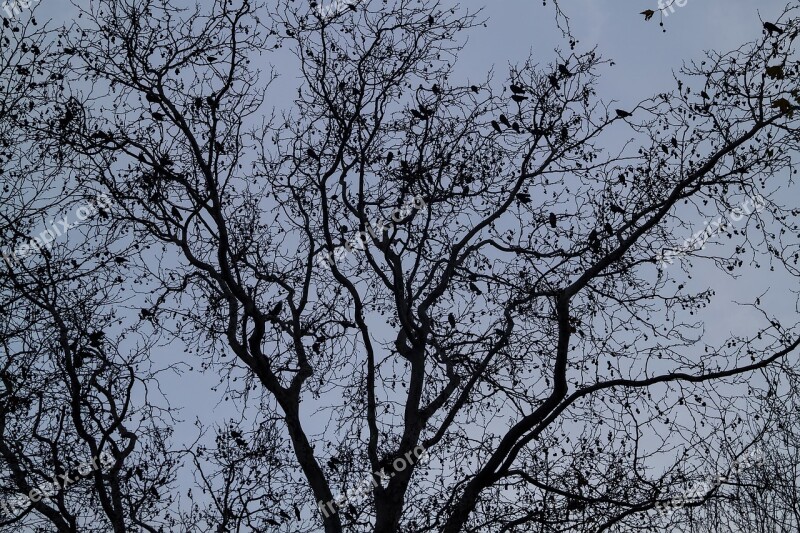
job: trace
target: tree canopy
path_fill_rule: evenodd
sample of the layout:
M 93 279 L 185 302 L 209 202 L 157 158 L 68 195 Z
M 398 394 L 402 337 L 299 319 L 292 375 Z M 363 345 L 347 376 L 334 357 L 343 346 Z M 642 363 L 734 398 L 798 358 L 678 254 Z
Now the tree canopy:
M 741 302 L 753 319 L 721 340 L 706 332 L 718 297 L 711 280 L 745 282 L 757 275 L 792 281 L 798 276 L 797 206 L 793 191 L 800 105 L 797 2 L 764 22 L 762 37 L 731 51 L 713 50 L 675 74 L 675 85 L 630 105 L 601 99 L 598 88 L 612 61 L 578 40 L 569 24 L 569 6 L 544 2 L 569 49 L 534 55 L 504 72 L 463 80 L 456 67 L 468 36 L 485 23 L 481 10 L 429 0 L 331 4 L 210 0 L 196 6 L 172 0 L 101 0 L 75 6 L 80 15 L 65 28 L 36 23 L 39 8 L 3 22 L 0 119 L 3 251 L 0 334 L 0 531 L 201 531 L 382 532 L 797 531 L 798 324 L 794 316 L 757 300 Z M 210 394 L 224 407 L 195 422 L 196 434 L 175 431 L 183 403 Z M 299 78 L 286 108 L 274 107 L 280 73 Z M 109 460 L 85 474 L 80 465 L 103 454 Z M 59 474 L 75 481 L 41 489 Z

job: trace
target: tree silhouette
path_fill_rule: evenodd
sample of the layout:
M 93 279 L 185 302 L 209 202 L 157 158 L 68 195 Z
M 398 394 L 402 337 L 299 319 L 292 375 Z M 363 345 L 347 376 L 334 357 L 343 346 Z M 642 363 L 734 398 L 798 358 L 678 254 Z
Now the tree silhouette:
M 145 432 L 154 444 L 115 447 L 117 462 L 173 472 L 174 457 L 186 457 L 204 496 L 190 495 L 188 511 L 176 497 L 146 499 L 149 491 L 173 488 L 159 476 L 114 489 L 120 471 L 97 481 L 98 495 L 107 484 L 130 501 L 105 512 L 114 528 L 155 523 L 158 513 L 194 531 L 623 531 L 667 528 L 654 507 L 676 497 L 702 474 L 692 468 L 716 449 L 735 459 L 763 438 L 769 417 L 756 417 L 763 400 L 755 392 L 798 351 L 796 324 L 783 322 L 758 302 L 747 302 L 763 319 L 717 343 L 704 337 L 702 327 L 715 293 L 688 281 L 694 269 L 714 269 L 734 280 L 763 265 L 796 276 L 796 210 L 782 202 L 797 145 L 797 9 L 789 8 L 757 42 L 686 65 L 673 88 L 636 104 L 601 101 L 595 86 L 608 63 L 595 49 L 581 52 L 560 9 L 557 20 L 570 42 L 570 51 L 514 66 L 503 81 L 463 79 L 454 66 L 469 31 L 483 23 L 478 13 L 429 1 L 365 2 L 323 18 L 314 5 L 213 2 L 206 7 L 183 8 L 169 0 L 137 2 L 102 0 L 80 9 L 81 17 L 61 36 L 63 80 L 45 117 L 25 128 L 66 146 L 79 190 L 113 198 L 109 224 L 95 228 L 103 251 L 122 245 L 127 265 L 103 265 L 90 279 L 103 281 L 107 268 L 141 280 L 139 323 L 186 346 L 204 371 L 220 375 L 219 394 L 242 408 L 242 419 L 219 423 L 213 441 L 175 450 L 155 433 L 169 424 L 155 416 Z M 288 109 L 270 112 L 274 76 L 264 68 L 268 59 L 293 60 L 301 79 Z M 732 216 L 705 250 L 679 245 L 678 237 L 723 212 Z M 125 399 L 122 383 L 153 378 L 132 362 L 110 364 L 97 369 L 108 373 Z M 375 479 L 368 498 L 341 501 L 331 513 L 317 509 L 365 479 Z M 108 404 L 112 425 L 92 430 L 105 436 L 133 414 Z M 74 329 L 98 319 L 109 298 L 73 320 Z M 420 445 L 431 459 L 394 466 Z M 320 258 L 341 247 L 360 250 L 321 265 Z M 714 500 L 721 491 L 668 519 L 690 520 L 692 510 Z M 59 359 L 71 360 L 70 346 L 60 346 Z M 681 249 L 666 266 L 664 253 Z M 633 137 L 618 147 L 619 134 Z
M 3 55 L 0 78 L 7 92 L 0 106 L 0 136 L 4 201 L 0 214 L 0 230 L 3 259 L 0 268 L 0 505 L 0 531 L 161 531 L 166 522 L 158 516 L 173 498 L 163 492 L 172 481 L 175 460 L 168 452 L 170 409 L 160 409 L 150 390 L 155 374 L 148 350 L 158 336 L 137 338 L 141 327 L 123 327 L 114 310 L 125 300 L 123 284 L 127 251 L 119 243 L 121 226 L 111 221 L 109 206 L 79 188 L 71 177 L 75 154 L 61 144 L 61 138 L 40 128 L 50 115 L 61 113 L 61 124 L 68 127 L 67 110 L 51 103 L 65 89 L 63 71 L 56 58 L 64 57 L 56 32 L 39 25 L 33 14 L 16 21 L 4 20 Z

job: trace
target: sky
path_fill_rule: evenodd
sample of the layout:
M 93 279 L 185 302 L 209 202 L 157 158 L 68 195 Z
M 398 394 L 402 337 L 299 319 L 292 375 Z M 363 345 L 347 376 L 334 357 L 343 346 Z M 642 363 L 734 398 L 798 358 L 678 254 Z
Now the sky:
M 760 16 L 764 20 L 773 20 L 786 3 L 780 0 L 690 0 L 662 18 L 658 13 L 648 22 L 639 11 L 658 8 L 658 0 L 564 0 L 563 8 L 569 17 L 572 32 L 579 40 L 578 50 L 587 50 L 596 46 L 600 55 L 615 62 L 614 67 L 607 67 L 599 83 L 599 96 L 606 101 L 614 100 L 623 108 L 632 108 L 639 101 L 674 87 L 673 75 L 686 60 L 702 59 L 704 49 L 730 50 L 759 37 L 762 31 Z M 487 71 L 494 68 L 496 79 L 502 79 L 508 71 L 509 65 L 522 62 L 531 54 L 543 64 L 554 60 L 553 47 L 568 51 L 568 44 L 555 28 L 551 0 L 544 7 L 540 0 L 495 0 L 487 4 L 474 0 L 465 0 L 460 6 L 472 9 L 483 7 L 488 26 L 470 30 L 468 43 L 460 55 L 455 72 L 464 79 L 484 77 Z M 207 422 L 235 414 L 227 404 L 218 405 L 219 397 L 207 390 L 218 382 L 214 376 L 186 375 L 162 387 L 173 404 L 184 408 L 182 418 L 187 422 L 176 429 L 176 441 L 189 441 L 195 432 L 192 422 L 196 416 Z M 746 312 L 728 302 L 763 291 L 774 279 L 753 274 L 751 279 L 739 283 L 717 275 L 716 271 L 700 269 L 694 281 L 699 285 L 714 285 L 722 296 L 714 303 L 718 312 L 707 317 L 709 329 L 723 334 L 749 323 L 750 318 Z M 281 77 L 269 101 L 279 109 L 289 104 L 294 95 L 291 88 L 300 80 L 294 62 L 289 59 L 269 55 Z M 74 7 L 63 0 L 41 0 L 36 9 L 37 18 L 68 25 L 75 14 Z M 164 362 L 183 359 L 182 348 L 172 344 L 159 350 L 155 357 Z M 778 290 L 773 307 L 786 314 L 794 312 L 794 299 L 781 297 Z M 695 226 L 702 228 L 704 219 L 698 219 Z M 620 132 L 620 141 L 631 134 Z M 442 0 L 442 6 L 446 8 L 448 0 Z

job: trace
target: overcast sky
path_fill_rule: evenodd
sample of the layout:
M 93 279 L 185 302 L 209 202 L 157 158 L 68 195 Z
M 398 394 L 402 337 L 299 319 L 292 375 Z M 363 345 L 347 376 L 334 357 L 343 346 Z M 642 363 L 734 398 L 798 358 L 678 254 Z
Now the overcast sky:
M 599 96 L 606 101 L 616 100 L 623 109 L 633 107 L 636 103 L 657 93 L 674 89 L 673 73 L 687 60 L 702 59 L 703 50 L 727 51 L 759 37 L 762 31 L 759 14 L 763 20 L 773 20 L 786 3 L 778 0 L 690 0 L 663 18 L 657 14 L 647 23 L 639 12 L 646 9 L 658 9 L 657 0 L 565 0 L 564 8 L 569 16 L 572 32 L 579 40 L 579 52 L 596 46 L 600 55 L 615 62 L 615 66 L 607 68 L 600 81 Z M 542 65 L 553 61 L 555 47 L 568 51 L 568 44 L 555 27 L 551 1 L 545 7 L 540 0 L 495 0 L 483 8 L 488 25 L 468 32 L 469 41 L 459 58 L 456 74 L 462 78 L 453 82 L 484 78 L 487 71 L 494 68 L 497 81 L 507 76 L 509 65 L 522 62 L 532 53 Z M 755 274 L 744 282 L 734 282 L 713 270 L 700 268 L 695 276 L 695 284 L 717 287 L 720 296 L 714 304 L 721 313 L 707 316 L 709 328 L 726 332 L 749 320 L 747 313 L 729 303 L 765 289 L 775 278 L 766 279 Z M 218 381 L 212 376 L 186 376 L 163 388 L 174 405 L 185 407 L 183 417 L 188 423 L 176 435 L 178 441 L 190 438 L 195 433 L 191 423 L 196 415 L 208 422 L 231 414 L 229 407 L 214 407 L 219 398 L 207 389 Z M 295 64 L 286 57 L 266 55 L 267 60 L 287 62 L 275 64 L 276 70 L 283 78 L 276 88 L 283 88 L 283 93 L 272 93 L 270 103 L 278 108 L 289 103 L 294 95 L 287 89 L 300 80 Z M 63 0 L 41 0 L 37 13 L 38 18 L 69 24 L 76 10 Z M 182 347 L 175 344 L 156 356 L 163 361 L 182 359 Z M 794 309 L 794 300 L 777 294 L 774 308 L 790 314 Z M 460 4 L 473 10 L 481 7 L 482 2 L 469 0 Z M 703 227 L 703 218 L 696 220 L 698 230 Z M 447 7 L 447 0 L 442 0 L 442 7 Z M 620 131 L 620 141 L 627 135 Z M 658 24 L 663 20 L 665 32 Z

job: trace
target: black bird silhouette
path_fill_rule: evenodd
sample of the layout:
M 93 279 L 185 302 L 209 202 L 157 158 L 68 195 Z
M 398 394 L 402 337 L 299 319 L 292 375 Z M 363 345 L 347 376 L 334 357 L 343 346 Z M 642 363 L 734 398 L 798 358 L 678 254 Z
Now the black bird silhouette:
M 62 130 L 66 127 L 75 117 L 75 112 L 70 109 L 66 109 L 63 117 L 59 120 L 59 124 Z
M 617 116 L 620 118 L 626 118 L 632 116 L 632 113 L 626 111 L 621 109 L 616 109 L 615 111 Z
M 596 230 L 594 229 L 590 232 L 589 237 L 589 241 L 590 243 L 594 243 L 598 238 L 598 235 Z
M 202 98 L 200 97 L 195 97 L 194 100 L 194 106 L 197 110 L 198 109 L 202 108 L 203 102 Z
M 790 101 L 785 98 L 780 98 L 773 101 L 770 107 L 779 109 L 783 113 L 788 113 L 791 118 L 793 111 L 793 107 Z
M 454 315 L 451 313 L 449 313 L 448 316 L 448 321 L 450 325 L 450 326 L 454 328 L 456 325 L 456 321 Z
M 180 212 L 176 206 L 173 206 L 171 209 L 171 214 L 180 221 L 182 221 L 182 216 Z
M 433 93 L 438 95 L 441 91 L 439 86 L 437 85 L 439 84 L 434 84 L 431 89 Z
M 614 213 L 623 214 L 624 214 L 624 210 L 621 207 L 614 203 L 611 203 L 609 206 L 610 211 Z M 624 178 L 622 175 L 621 177 L 624 184 Z
M 516 122 L 514 122 L 511 126 L 513 130 L 517 133 L 520 133 L 520 127 L 518 123 Z
M 479 295 L 483 294 L 479 287 L 472 282 L 470 282 L 469 285 L 470 290 Z
M 770 22 L 764 22 L 763 27 L 768 31 L 770 36 L 774 33 L 782 34 L 784 31 L 776 25 Z
M 710 98 L 708 94 L 703 89 L 700 94 L 703 99 L 708 99 Z
M 218 104 L 213 96 L 206 96 L 206 101 L 211 109 L 214 110 L 218 109 Z
M 415 109 L 411 109 L 410 111 L 412 115 L 413 116 L 418 119 L 421 120 L 425 118 L 424 115 Z
M 500 123 L 504 124 L 505 126 L 510 127 L 510 123 L 507 117 L 503 114 L 501 114 L 499 118 Z
M 160 103 L 161 99 L 158 95 L 153 92 L 147 92 L 146 95 L 146 100 L 151 103 Z
M 531 197 L 529 193 L 517 193 L 516 198 L 522 203 L 526 204 L 530 203 L 531 199 Z
M 477 93 L 479 92 L 479 88 L 477 86 L 473 85 L 471 85 L 470 88 L 472 92 Z
M 299 520 L 301 519 L 301 514 L 300 510 L 296 504 L 293 505 L 293 506 L 296 518 Z
M 678 147 L 678 142 L 676 138 L 674 137 L 672 137 L 670 141 L 673 147 L 676 148 Z
M 613 228 L 609 223 L 605 223 L 604 228 L 606 232 L 608 235 L 612 235 L 613 233 Z
M 158 121 L 162 121 L 165 119 L 165 115 L 159 112 L 152 111 L 151 113 L 154 119 Z
M 283 306 L 283 302 L 282 301 L 278 301 L 276 305 L 270 310 L 269 315 L 271 317 L 277 318 L 281 311 Z
M 106 334 L 102 331 L 96 331 L 88 335 L 89 339 L 89 344 L 90 346 L 98 349 L 102 347 L 102 341 Z
M 511 91 L 515 94 L 524 94 L 526 90 L 522 87 L 518 85 L 512 83 L 510 86 Z
M 386 163 L 387 165 L 391 163 L 394 157 L 394 155 L 392 151 L 388 152 L 386 159 Z
M 433 25 L 435 21 L 434 17 L 431 15 L 429 15 L 428 20 L 429 25 Z
M 554 88 L 558 89 L 559 87 L 558 79 L 556 75 L 555 74 L 551 74 L 547 76 L 550 83 Z
M 502 130 L 498 122 L 494 120 L 492 120 L 491 123 L 492 127 L 499 133 L 502 133 Z
M 572 74 L 568 69 L 566 65 L 564 64 L 559 64 L 558 69 L 560 74 L 565 77 L 569 78 Z
M 309 147 L 306 152 L 308 156 L 316 160 L 319 160 L 319 156 L 318 155 L 313 149 Z
M 781 65 L 776 65 L 774 66 L 767 66 L 765 70 L 766 74 L 771 78 L 781 80 L 785 78 L 785 74 Z
M 114 137 L 110 134 L 101 130 L 99 130 L 92 134 L 91 138 L 94 139 L 98 139 L 102 141 L 112 141 Z
M 669 150 L 667 146 L 665 145 L 661 145 L 661 150 L 667 155 L 669 155 Z
M 621 174 L 618 179 L 619 179 L 619 181 L 622 185 L 626 185 L 626 178 L 624 174 Z
M 423 105 L 419 103 L 419 109 L 423 116 L 424 117 L 432 116 L 433 115 L 433 111 L 427 108 Z
M 551 212 L 549 215 L 549 223 L 552 228 L 556 228 L 557 220 L 557 219 L 555 214 Z
M 516 102 L 519 103 L 523 101 L 529 99 L 527 98 L 529 97 L 516 94 L 515 94 L 511 96 L 511 99 Z

